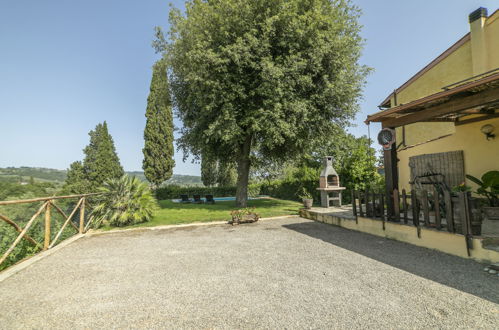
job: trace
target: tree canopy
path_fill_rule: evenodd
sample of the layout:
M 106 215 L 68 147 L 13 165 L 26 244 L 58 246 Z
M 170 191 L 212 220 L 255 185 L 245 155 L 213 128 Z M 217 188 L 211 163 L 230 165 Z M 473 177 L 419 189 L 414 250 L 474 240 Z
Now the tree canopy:
M 150 87 L 150 92 L 147 100 L 146 119 L 147 117 L 144 135 L 145 145 L 143 149 L 144 158 L 143 161 L 143 168 L 145 176 L 149 182 L 156 186 L 171 178 L 173 174 L 173 168 L 175 164 L 173 157 L 174 153 L 173 140 L 173 121 L 171 103 L 165 62 L 161 60 L 154 64 L 153 69 L 153 74 Z
M 206 187 L 210 187 L 215 185 L 217 183 L 218 173 L 218 164 L 217 160 L 212 158 L 207 155 L 205 155 L 201 157 L 201 179 L 203 183 Z
M 261 157 L 283 160 L 308 152 L 317 138 L 333 134 L 336 127 L 346 126 L 358 110 L 358 100 L 368 69 L 358 64 L 362 43 L 358 20 L 359 10 L 347 0 L 213 0 L 207 1 L 191 0 L 186 2 L 185 14 L 174 8 L 170 13 L 170 42 L 167 46 L 160 32 L 154 44 L 159 49 L 163 49 L 171 67 L 170 81 L 174 104 L 183 123 L 179 145 L 187 154 L 199 155 L 209 153 L 220 159 L 237 162 L 238 186 L 236 201 L 239 206 L 246 206 L 248 177 L 251 164 L 250 153 L 256 149 Z
M 101 124 L 99 123 L 95 128 L 89 132 L 90 140 L 89 144 L 83 149 L 85 156 L 83 162 L 73 162 L 68 170 L 65 186 L 65 190 L 75 193 L 85 193 L 94 192 L 106 181 L 110 179 L 117 179 L 123 176 L 124 172 L 115 149 L 114 142 L 108 131 L 107 123 L 105 121 Z

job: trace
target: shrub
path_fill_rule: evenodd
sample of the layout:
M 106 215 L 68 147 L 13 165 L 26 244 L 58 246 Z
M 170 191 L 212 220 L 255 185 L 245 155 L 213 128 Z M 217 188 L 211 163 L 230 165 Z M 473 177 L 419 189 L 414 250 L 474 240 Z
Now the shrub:
M 106 182 L 99 190 L 104 194 L 97 199 L 97 203 L 92 212 L 90 219 L 95 227 L 100 227 L 103 223 L 107 223 L 112 226 L 124 226 L 148 221 L 152 218 L 154 210 L 157 208 L 157 202 L 147 184 L 134 177 L 124 176 L 119 179 L 112 179 Z
M 276 180 L 269 183 L 262 183 L 261 188 L 261 193 L 265 195 L 269 195 L 273 197 L 288 200 L 292 200 L 301 201 L 300 196 L 304 189 L 311 194 L 313 199 L 317 201 L 320 200 L 320 194 L 317 189 L 319 186 L 319 182 L 318 178 L 315 180 Z

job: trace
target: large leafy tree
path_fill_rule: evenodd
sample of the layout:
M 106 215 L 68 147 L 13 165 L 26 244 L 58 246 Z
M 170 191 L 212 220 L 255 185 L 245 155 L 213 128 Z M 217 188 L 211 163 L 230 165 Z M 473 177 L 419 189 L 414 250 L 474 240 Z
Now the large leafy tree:
M 238 174 L 236 200 L 237 205 L 246 207 L 248 179 L 251 162 L 250 152 L 255 149 L 263 158 L 286 159 L 306 152 L 317 137 L 328 136 L 334 133 L 334 127 L 346 125 L 358 110 L 357 102 L 368 69 L 358 64 L 362 42 L 358 20 L 359 10 L 347 0 L 191 0 L 186 3 L 185 14 L 175 9 L 170 12 L 170 43 L 166 46 L 160 32 L 154 45 L 159 49 L 163 48 L 172 68 L 170 82 L 178 114 L 184 124 L 179 144 L 186 154 L 200 155 L 207 152 L 227 161 L 236 161 Z
M 150 91 L 147 102 L 146 117 L 147 119 L 144 134 L 145 145 L 143 149 L 144 158 L 143 161 L 143 167 L 144 173 L 147 179 L 153 186 L 157 186 L 172 177 L 173 171 L 175 164 L 173 157 L 174 153 L 173 140 L 173 121 L 165 61 L 159 60 L 153 67 L 153 74 L 150 87 Z

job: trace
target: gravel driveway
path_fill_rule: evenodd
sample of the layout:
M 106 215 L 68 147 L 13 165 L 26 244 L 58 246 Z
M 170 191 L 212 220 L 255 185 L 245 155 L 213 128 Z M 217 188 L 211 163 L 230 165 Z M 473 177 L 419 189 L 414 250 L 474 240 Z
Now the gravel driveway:
M 0 283 L 0 328 L 92 329 L 97 328 L 364 328 L 496 328 L 499 324 L 499 278 L 483 273 L 481 264 L 429 250 L 296 217 L 264 221 L 253 224 L 236 226 L 221 225 L 124 232 L 83 238 L 40 261 Z

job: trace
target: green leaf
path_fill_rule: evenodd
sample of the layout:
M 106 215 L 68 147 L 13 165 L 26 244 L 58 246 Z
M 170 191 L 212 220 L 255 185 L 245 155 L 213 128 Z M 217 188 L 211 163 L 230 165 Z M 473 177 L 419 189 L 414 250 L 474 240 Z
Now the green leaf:
M 494 186 L 499 186 L 499 171 L 488 171 L 490 172 L 486 172 L 482 177 L 483 184 L 485 188 L 491 187 Z
M 483 184 L 482 181 L 481 181 L 477 178 L 471 175 L 468 175 L 467 173 L 466 178 L 467 178 L 471 181 L 475 183 L 480 186 L 484 185 Z

